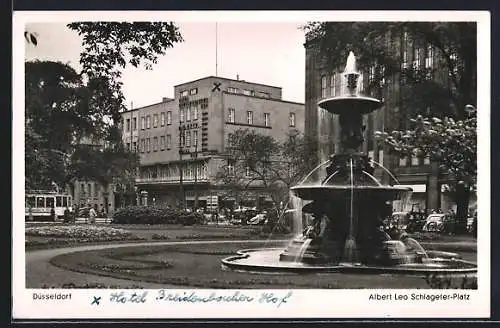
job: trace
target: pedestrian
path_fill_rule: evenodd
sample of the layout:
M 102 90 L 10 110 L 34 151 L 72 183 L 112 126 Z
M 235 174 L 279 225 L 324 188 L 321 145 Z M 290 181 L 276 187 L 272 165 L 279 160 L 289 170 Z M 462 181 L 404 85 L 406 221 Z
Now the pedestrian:
M 90 223 L 93 224 L 95 223 L 96 218 L 97 214 L 94 208 L 92 206 L 89 210 L 89 215 Z
M 68 207 L 66 207 L 64 211 L 64 215 L 63 213 L 64 218 L 64 220 L 63 218 L 64 223 L 69 223 L 70 219 L 70 212 Z
M 55 213 L 55 209 L 53 205 L 52 206 L 50 212 L 51 221 L 54 222 L 55 222 L 56 217 Z

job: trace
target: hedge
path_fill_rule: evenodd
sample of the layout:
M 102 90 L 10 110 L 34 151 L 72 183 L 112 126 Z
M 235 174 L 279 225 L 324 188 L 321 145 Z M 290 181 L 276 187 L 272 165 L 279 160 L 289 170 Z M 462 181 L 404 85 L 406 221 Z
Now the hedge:
M 130 206 L 128 207 L 118 209 L 114 214 L 112 223 L 119 224 L 175 224 L 192 225 L 202 223 L 204 218 L 201 214 L 170 208 L 166 208 L 150 206 Z

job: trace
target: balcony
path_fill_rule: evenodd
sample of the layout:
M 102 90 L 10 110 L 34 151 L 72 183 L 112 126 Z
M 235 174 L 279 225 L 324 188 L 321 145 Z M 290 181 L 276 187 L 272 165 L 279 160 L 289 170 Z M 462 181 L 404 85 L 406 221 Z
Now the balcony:
M 150 184 L 173 185 L 180 184 L 180 177 L 178 176 L 172 176 L 174 177 L 152 178 L 136 178 L 135 180 L 137 184 Z M 182 182 L 184 184 L 194 184 L 195 182 L 195 178 L 190 176 L 191 177 L 183 177 Z M 210 179 L 206 177 L 197 177 L 196 182 L 197 183 L 208 183 Z

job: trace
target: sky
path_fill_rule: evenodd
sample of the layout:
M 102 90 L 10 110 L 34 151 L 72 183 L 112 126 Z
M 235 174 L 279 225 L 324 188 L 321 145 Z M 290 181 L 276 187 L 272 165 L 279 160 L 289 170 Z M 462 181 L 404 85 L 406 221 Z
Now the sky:
M 185 42 L 175 44 L 164 56 L 160 57 L 157 64 L 150 71 L 143 68 L 127 67 L 123 72 L 122 79 L 127 108 L 130 108 L 132 101 L 135 108 L 159 102 L 164 97 L 174 97 L 174 86 L 183 83 L 216 74 L 216 56 L 218 76 L 235 79 L 238 74 L 240 79 L 253 82 L 282 87 L 282 95 L 284 100 L 304 103 L 305 92 L 305 50 L 303 46 L 305 39 L 304 32 L 298 28 L 306 22 L 224 22 L 219 23 L 211 22 L 184 22 L 176 23 Z M 67 63 L 78 71 L 80 53 L 82 49 L 80 37 L 61 22 L 27 23 L 26 29 L 38 34 L 38 46 L 26 45 L 25 52 L 26 60 L 49 60 Z

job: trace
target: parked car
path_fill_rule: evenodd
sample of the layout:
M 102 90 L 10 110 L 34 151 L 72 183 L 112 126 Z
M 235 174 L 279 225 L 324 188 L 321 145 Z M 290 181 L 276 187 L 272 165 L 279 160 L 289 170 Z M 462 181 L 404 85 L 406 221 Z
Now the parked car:
M 259 213 L 250 219 L 247 224 L 252 225 L 262 225 L 266 223 L 267 219 L 267 213 Z
M 440 233 L 453 230 L 454 225 L 455 223 L 455 219 L 452 215 L 444 213 L 437 213 L 435 214 L 431 214 L 428 216 L 424 225 L 422 228 L 422 231 L 431 232 L 438 232 Z

